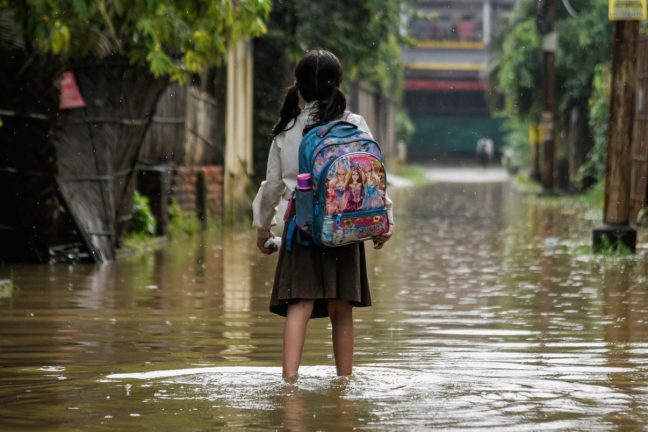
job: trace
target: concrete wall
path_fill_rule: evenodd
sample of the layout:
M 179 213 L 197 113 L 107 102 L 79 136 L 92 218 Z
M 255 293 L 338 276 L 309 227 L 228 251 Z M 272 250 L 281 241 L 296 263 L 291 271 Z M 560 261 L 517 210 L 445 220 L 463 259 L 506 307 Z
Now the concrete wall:
M 249 214 L 249 198 L 247 194 L 253 169 L 253 136 L 253 54 L 251 41 L 243 41 L 232 48 L 228 54 L 227 63 L 226 129 L 225 172 L 224 178 L 225 190 L 225 220 L 230 221 L 240 220 L 243 214 Z
M 398 152 L 396 138 L 396 121 L 397 103 L 389 97 L 377 91 L 368 85 L 361 82 L 355 82 L 351 84 L 351 91 L 349 103 L 349 109 L 363 116 L 367 123 L 374 137 L 380 146 L 389 169 L 393 169 L 398 156 Z

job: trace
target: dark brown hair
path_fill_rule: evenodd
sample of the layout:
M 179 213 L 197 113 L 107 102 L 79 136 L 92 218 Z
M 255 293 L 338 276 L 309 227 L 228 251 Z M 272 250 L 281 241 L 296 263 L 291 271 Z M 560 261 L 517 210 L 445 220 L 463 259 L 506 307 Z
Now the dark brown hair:
M 301 111 L 299 107 L 299 93 L 306 102 L 315 101 L 314 120 L 318 123 L 325 123 L 339 118 L 344 112 L 346 108 L 346 98 L 340 87 L 342 79 L 342 66 L 338 58 L 332 52 L 322 49 L 314 49 L 307 52 L 296 65 L 294 73 L 295 79 L 295 84 L 288 88 L 287 93 L 280 111 L 280 118 L 273 128 L 272 133 L 273 138 L 288 129 L 288 124 L 298 116 Z

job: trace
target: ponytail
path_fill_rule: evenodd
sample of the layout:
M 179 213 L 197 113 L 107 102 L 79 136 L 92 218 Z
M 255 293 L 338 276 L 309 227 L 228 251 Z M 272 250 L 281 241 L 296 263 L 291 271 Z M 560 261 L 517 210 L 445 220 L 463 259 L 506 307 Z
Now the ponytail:
M 346 98 L 342 90 L 335 84 L 328 98 L 318 101 L 317 108 L 315 115 L 316 120 L 321 123 L 326 123 L 337 119 L 341 117 L 345 110 L 347 105 Z
M 282 132 L 285 131 L 289 123 L 293 120 L 300 114 L 298 89 L 296 85 L 291 85 L 288 89 L 282 106 L 280 110 L 280 118 L 274 126 L 272 130 L 272 137 L 274 138 Z

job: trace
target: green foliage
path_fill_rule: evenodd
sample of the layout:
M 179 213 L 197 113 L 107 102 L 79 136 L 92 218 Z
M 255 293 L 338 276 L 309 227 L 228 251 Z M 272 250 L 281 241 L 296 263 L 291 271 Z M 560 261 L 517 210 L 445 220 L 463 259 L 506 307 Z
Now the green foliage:
M 399 176 L 411 181 L 415 186 L 422 185 L 430 182 L 429 181 L 425 174 L 425 169 L 423 166 L 407 164 L 397 171 Z
M 594 143 L 592 150 L 589 152 L 586 163 L 582 166 L 579 172 L 579 180 L 586 185 L 599 179 L 603 179 L 605 175 L 607 156 L 608 128 L 608 117 L 609 113 L 608 104 L 608 100 L 610 85 L 610 78 L 609 67 L 600 64 L 596 69 L 595 75 L 593 81 L 593 92 L 589 101 L 589 121 Z
M 513 182 L 515 186 L 516 190 L 524 194 L 532 195 L 536 195 L 540 193 L 541 189 L 540 185 L 536 182 L 530 179 L 528 175 L 518 175 L 514 177 Z
M 604 206 L 605 192 L 605 180 L 601 179 L 595 184 L 582 196 L 582 200 L 589 205 L 589 207 L 602 211 Z
M 415 131 L 415 126 L 407 112 L 401 108 L 396 114 L 396 137 L 397 141 L 402 141 L 408 143 Z
M 597 248 L 592 248 L 592 252 L 606 257 L 623 257 L 634 256 L 633 252 L 628 246 L 617 240 L 612 240 L 607 236 L 603 236 L 601 239 L 601 244 L 596 247 Z
M 540 115 L 541 107 L 541 43 L 534 18 L 528 18 L 515 26 L 509 35 L 504 41 L 498 61 L 497 90 L 505 95 L 505 110 L 508 115 L 523 120 L 537 121 Z
M 155 249 L 157 247 L 163 244 L 166 239 L 162 237 L 153 237 L 143 234 L 137 234 L 129 233 L 122 238 L 122 242 L 119 250 L 118 251 L 118 257 L 131 256 Z
M 558 99 L 559 104 L 558 111 L 566 117 L 573 107 L 586 109 L 592 90 L 594 74 L 597 66 L 602 63 L 609 61 L 611 46 L 611 23 L 607 20 L 608 6 L 608 0 L 592 0 L 588 8 L 580 11 L 578 17 L 570 17 L 559 21 L 557 25 L 559 37 L 558 49 L 556 55 L 557 80 L 559 84 Z
M 132 215 L 129 226 L 129 232 L 136 235 L 155 236 L 156 230 L 156 222 L 149 205 L 149 201 L 147 197 L 135 191 L 133 199 L 133 208 Z
M 171 237 L 191 236 L 199 233 L 202 229 L 201 223 L 195 213 L 183 211 L 175 201 L 172 201 L 169 207 L 169 233 Z
M 230 47 L 242 38 L 262 35 L 266 30 L 264 20 L 270 12 L 270 0 L 152 0 L 128 2 L 124 0 L 29 0 L 10 5 L 6 2 L 0 3 L 0 29 L 4 29 L 2 17 L 12 17 L 14 21 L 13 32 L 5 31 L 0 32 L 0 48 L 16 44 L 16 32 L 22 40 L 22 45 L 35 52 L 59 54 L 71 58 L 82 58 L 88 56 L 103 58 L 114 55 L 126 55 L 136 64 L 146 64 L 155 76 L 167 75 L 178 81 L 184 81 L 190 73 L 202 73 L 209 67 L 220 64 Z
M 595 88 L 595 76 L 598 66 L 610 60 L 611 26 L 607 18 L 608 0 L 572 0 L 571 3 L 578 14 L 575 18 L 559 3 L 557 24 L 558 44 L 556 55 L 557 103 L 557 135 L 566 135 L 572 110 L 576 110 L 582 115 L 593 114 L 595 118 L 590 118 L 590 129 L 595 141 L 600 137 L 601 128 L 607 127 L 607 113 L 599 103 L 602 99 Z M 539 121 L 542 107 L 542 62 L 541 39 L 536 25 L 537 1 L 523 0 L 519 5 L 509 27 L 503 30 L 496 42 L 499 46 L 490 80 L 496 91 L 504 96 L 504 110 L 507 117 L 507 128 L 509 132 L 508 145 L 515 157 L 528 155 L 528 146 L 522 147 L 519 143 L 523 142 L 522 136 L 527 133 L 522 124 Z M 594 96 L 596 106 L 593 111 L 590 100 Z M 515 161 L 524 166 L 524 160 Z
M 521 119 L 513 116 L 508 118 L 504 124 L 505 134 L 505 148 L 503 154 L 503 165 L 511 172 L 516 172 L 522 167 L 529 166 L 531 157 L 531 147 L 529 139 L 529 130 L 530 122 Z
M 290 59 L 295 63 L 307 49 L 318 47 L 328 49 L 336 53 L 344 64 L 347 78 L 354 79 L 361 78 L 375 84 L 389 94 L 397 94 L 400 90 L 402 67 L 400 56 L 400 47 L 404 41 L 401 35 L 401 13 L 405 0 L 359 0 L 351 2 L 342 2 L 338 0 L 274 0 L 270 25 L 286 48 Z
M 590 244 L 576 244 L 570 245 L 565 248 L 565 252 L 572 256 L 580 256 L 587 257 L 594 260 L 598 264 L 605 264 L 607 263 L 617 265 L 629 259 L 632 260 L 635 256 L 627 246 L 619 243 L 614 243 L 606 238 L 604 238 L 601 245 L 595 248 Z
M 13 296 L 14 292 L 18 291 L 18 288 L 12 280 L 13 279 L 0 279 L 0 299 L 6 298 L 10 298 Z
M 556 25 L 558 33 L 558 46 L 556 54 L 556 73 L 558 85 L 558 111 L 561 116 L 567 118 L 572 108 L 576 106 L 587 107 L 587 102 L 592 91 L 592 82 L 596 66 L 608 60 L 610 55 L 611 26 L 607 18 L 608 0 L 592 0 L 574 3 L 579 13 L 576 18 L 562 12 Z M 509 115 L 537 121 L 540 115 L 542 96 L 541 92 L 542 64 L 541 37 L 538 32 L 534 8 L 530 7 L 531 2 L 527 2 L 517 11 L 518 15 L 503 40 L 496 64 L 497 90 L 505 95 L 506 111 Z

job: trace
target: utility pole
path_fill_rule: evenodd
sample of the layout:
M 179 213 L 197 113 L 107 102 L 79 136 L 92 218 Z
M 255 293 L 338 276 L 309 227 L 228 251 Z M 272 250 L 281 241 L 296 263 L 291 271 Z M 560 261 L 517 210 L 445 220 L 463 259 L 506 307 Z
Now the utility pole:
M 614 20 L 612 50 L 613 54 L 612 69 L 612 78 L 609 108 L 608 154 L 606 168 L 605 199 L 603 220 L 604 226 L 593 230 L 593 250 L 598 251 L 611 247 L 616 250 L 622 246 L 635 253 L 636 249 L 636 230 L 630 226 L 631 153 L 633 134 L 638 40 L 639 36 L 639 20 L 646 17 L 645 0 L 627 1 L 617 8 L 615 0 L 610 1 L 610 19 Z
M 554 186 L 555 120 L 556 100 L 555 55 L 557 44 L 557 34 L 555 29 L 556 11 L 556 0 L 540 0 L 538 25 L 540 33 L 543 37 L 542 41 L 543 57 L 543 73 L 542 85 L 543 91 L 542 124 L 543 133 L 542 144 L 542 163 L 540 175 L 543 194 L 553 194 Z

